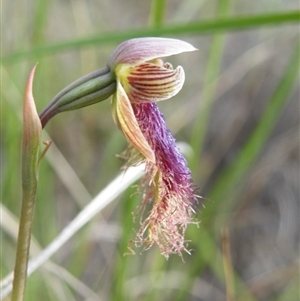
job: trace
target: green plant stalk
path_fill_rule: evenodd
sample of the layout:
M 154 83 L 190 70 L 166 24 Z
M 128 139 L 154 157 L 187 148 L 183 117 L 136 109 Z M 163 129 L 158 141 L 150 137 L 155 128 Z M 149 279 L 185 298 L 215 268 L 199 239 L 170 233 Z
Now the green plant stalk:
M 23 127 L 22 150 L 22 204 L 17 245 L 17 250 L 14 274 L 12 298 L 11 301 L 23 301 L 24 299 L 26 285 L 28 260 L 30 245 L 31 232 L 37 188 L 38 178 L 39 152 L 40 139 L 42 127 L 36 110 L 32 93 L 32 87 L 34 74 L 36 65 L 32 70 L 29 76 L 26 87 L 23 111 Z
M 150 19 L 149 22 L 150 27 L 159 28 L 162 26 L 163 22 L 166 5 L 166 0 L 152 0 L 151 5 Z
M 222 255 L 224 272 L 226 288 L 226 301 L 234 301 L 236 300 L 235 296 L 234 279 L 234 275 L 231 257 L 230 250 L 229 234 L 228 227 L 224 225 L 221 229 L 221 235 Z
M 214 99 L 217 83 L 216 78 L 218 77 L 222 60 L 223 53 L 225 42 L 225 32 L 217 32 L 212 37 L 210 51 L 204 77 L 203 88 L 199 102 L 200 104 L 198 109 L 199 111 L 197 115 L 198 117 L 195 122 L 191 136 L 190 144 L 194 151 L 195 155 L 189 164 L 194 175 L 199 168 L 200 154 L 202 150 L 203 144 L 207 130 L 211 110 Z M 218 0 L 218 9 L 216 15 L 216 19 L 229 17 L 232 0 Z M 181 286 L 184 288 L 177 296 L 176 301 L 183 300 L 188 298 L 188 293 L 192 288 L 193 283 L 190 280 Z M 202 271 L 207 263 L 208 264 L 214 260 L 211 256 L 216 248 L 217 247 L 212 247 L 210 252 L 204 256 L 203 252 L 206 250 L 202 249 L 201 262 L 206 262 L 200 268 Z M 214 242 L 210 241 L 209 245 L 214 246 Z M 206 230 L 202 229 L 202 234 Z M 208 234 L 207 237 L 210 239 Z
M 266 14 L 247 16 L 243 16 L 196 22 L 185 24 L 173 25 L 132 30 L 117 32 L 111 32 L 82 39 L 78 39 L 71 41 L 50 45 L 41 46 L 33 49 L 21 51 L 7 55 L 2 58 L 2 63 L 14 63 L 19 59 L 33 56 L 50 54 L 55 52 L 64 51 L 76 48 L 86 47 L 92 45 L 112 43 L 119 42 L 131 38 L 147 36 L 158 36 L 173 35 L 177 36 L 183 34 L 196 35 L 204 33 L 212 33 L 217 31 L 232 30 L 240 30 L 248 28 L 253 28 L 265 26 L 269 26 L 295 22 L 300 22 L 300 11 L 291 11 L 289 12 L 270 14 Z
M 32 42 L 35 46 L 44 42 L 46 36 L 45 31 L 49 14 L 48 11 L 49 4 L 47 1 L 41 0 L 37 0 L 35 3 L 35 7 L 33 21 L 34 23 L 32 37 Z
M 128 278 L 129 270 L 131 269 L 130 264 L 130 260 L 129 251 L 128 247 L 130 247 L 131 231 L 134 226 L 134 223 L 132 217 L 132 213 L 137 204 L 137 194 L 133 198 L 134 189 L 135 188 L 131 187 L 126 190 L 126 194 L 124 195 L 124 199 L 130 199 L 130 202 L 121 202 L 120 204 L 121 212 L 120 216 L 122 221 L 120 221 L 123 231 L 123 235 L 122 235 L 118 245 L 118 249 L 122 256 L 117 256 L 114 267 L 113 282 L 110 296 L 109 300 L 116 300 L 121 301 L 126 300 L 124 293 L 124 284 Z
M 211 110 L 214 99 L 217 83 L 216 78 L 218 77 L 222 60 L 223 52 L 225 41 L 225 33 L 223 32 L 221 33 L 217 33 L 212 36 L 211 48 L 206 68 L 204 80 L 203 85 L 203 90 L 201 94 L 199 109 L 198 117 L 195 122 L 191 137 L 191 141 L 190 143 L 193 149 L 195 154 L 193 162 L 189 163 L 194 173 L 198 168 L 200 155 L 207 130 Z M 226 17 L 229 13 L 231 4 L 231 0 L 219 0 L 218 7 L 217 18 Z

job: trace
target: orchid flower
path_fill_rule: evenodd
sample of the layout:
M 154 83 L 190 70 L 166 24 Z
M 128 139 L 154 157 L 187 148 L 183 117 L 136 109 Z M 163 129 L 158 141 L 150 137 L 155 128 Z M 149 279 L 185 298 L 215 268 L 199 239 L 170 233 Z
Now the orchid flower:
M 142 180 L 143 200 L 140 207 L 142 212 L 141 227 L 134 241 L 137 246 L 144 245 L 146 250 L 156 243 L 165 257 L 175 252 L 181 256 L 182 250 L 189 253 L 184 236 L 187 225 L 194 222 L 192 215 L 194 211 L 193 207 L 197 200 L 192 184 L 191 173 L 184 158 L 176 145 L 174 138 L 167 127 L 163 116 L 160 112 L 156 103 L 170 98 L 177 94 L 182 88 L 185 78 L 184 69 L 180 66 L 174 69 L 170 63 L 164 63 L 162 58 L 177 54 L 196 50 L 192 45 L 180 40 L 164 38 L 138 38 L 123 42 L 117 47 L 108 59 L 107 67 L 84 77 L 72 84 L 61 92 L 40 115 L 43 126 L 56 113 L 85 106 L 103 100 L 112 94 L 112 110 L 114 121 L 128 140 L 129 145 L 123 155 L 127 161 L 126 166 L 142 163 L 146 163 L 145 174 Z M 143 217 L 148 204 L 152 204 L 152 208 L 146 217 Z

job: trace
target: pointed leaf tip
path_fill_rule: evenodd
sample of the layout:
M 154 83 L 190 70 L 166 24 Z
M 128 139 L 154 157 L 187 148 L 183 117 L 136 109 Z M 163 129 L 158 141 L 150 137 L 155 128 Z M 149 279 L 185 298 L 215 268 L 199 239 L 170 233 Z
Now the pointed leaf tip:
M 35 65 L 29 74 L 25 90 L 25 93 L 23 109 L 23 140 L 22 145 L 23 151 L 22 149 L 23 163 L 23 170 L 26 170 L 28 167 L 28 162 L 31 162 L 33 158 L 35 158 L 38 151 L 40 141 L 40 137 L 42 129 L 41 123 L 37 112 L 34 100 L 32 91 L 33 83 L 34 76 L 37 64 Z
M 41 132 L 41 124 L 36 108 L 35 104 L 32 90 L 33 86 L 33 81 L 35 72 L 37 65 L 38 64 L 36 64 L 31 71 L 28 77 L 28 78 L 25 90 L 25 94 L 23 111 L 24 129 L 27 128 L 31 128 L 32 132 L 34 129 Z

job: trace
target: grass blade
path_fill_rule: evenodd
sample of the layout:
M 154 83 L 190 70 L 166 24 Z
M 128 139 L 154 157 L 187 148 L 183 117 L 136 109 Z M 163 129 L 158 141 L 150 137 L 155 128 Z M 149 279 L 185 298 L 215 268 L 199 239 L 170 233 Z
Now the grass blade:
M 186 35 L 196 35 L 206 33 L 212 33 L 217 31 L 240 30 L 250 28 L 255 28 L 259 27 L 299 22 L 300 18 L 300 11 L 291 11 L 282 13 L 270 14 L 225 18 L 215 20 L 195 22 L 187 24 L 165 26 L 160 28 L 154 28 L 132 29 L 127 31 L 111 32 L 87 38 L 64 42 L 52 45 L 41 46 L 33 49 L 20 51 L 7 55 L 2 58 L 2 63 L 13 63 L 21 59 L 36 56 L 46 55 L 67 50 L 101 44 L 116 43 L 128 39 L 136 37 L 157 36 L 163 36 L 167 35 L 171 36 Z

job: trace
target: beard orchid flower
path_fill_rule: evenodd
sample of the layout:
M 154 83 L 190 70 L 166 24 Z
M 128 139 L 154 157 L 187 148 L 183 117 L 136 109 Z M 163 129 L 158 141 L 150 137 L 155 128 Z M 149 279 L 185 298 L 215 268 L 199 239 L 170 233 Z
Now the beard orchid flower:
M 112 95 L 112 114 L 115 122 L 130 143 L 123 155 L 127 161 L 126 166 L 142 163 L 145 163 L 145 173 L 140 186 L 143 196 L 143 200 L 140 207 L 142 212 L 141 225 L 134 242 L 138 246 L 144 245 L 146 250 L 156 243 L 164 256 L 168 258 L 170 254 L 176 253 L 181 256 L 182 251 L 188 252 L 186 241 L 184 237 L 186 228 L 189 223 L 195 223 L 192 216 L 194 205 L 197 201 L 192 182 L 191 173 L 187 166 L 187 162 L 180 152 L 171 133 L 168 129 L 163 116 L 160 112 L 156 103 L 170 98 L 177 94 L 182 88 L 185 78 L 184 69 L 180 66 L 174 69 L 170 63 L 164 63 L 162 58 L 177 54 L 196 50 L 192 45 L 181 40 L 164 38 L 138 38 L 123 42 L 117 47 L 108 59 L 107 67 L 81 78 L 60 92 L 40 115 L 43 127 L 54 114 L 64 111 L 75 109 L 101 101 Z

